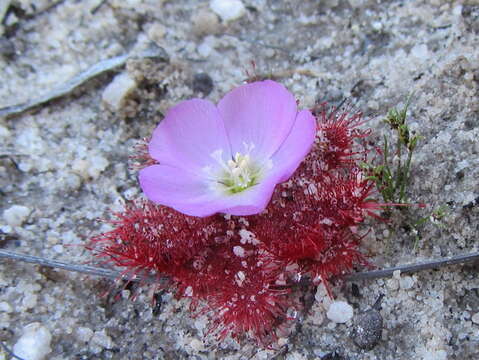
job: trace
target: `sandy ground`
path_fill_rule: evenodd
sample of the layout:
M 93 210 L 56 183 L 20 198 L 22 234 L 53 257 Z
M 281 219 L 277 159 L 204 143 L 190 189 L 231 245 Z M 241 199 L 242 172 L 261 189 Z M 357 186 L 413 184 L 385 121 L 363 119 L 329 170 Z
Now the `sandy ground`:
M 128 167 L 128 157 L 136 140 L 149 134 L 169 107 L 183 99 L 205 96 L 214 101 L 243 81 L 253 59 L 259 73 L 276 78 L 294 92 L 304 108 L 320 100 L 337 104 L 346 96 L 365 114 L 378 142 L 387 129 L 381 121 L 391 107 L 400 106 L 412 92 L 410 127 L 424 136 L 417 149 L 409 195 L 412 202 L 429 204 L 429 210 L 393 211 L 395 231 L 391 233 L 384 224 L 373 223 L 374 230 L 364 240 L 364 251 L 381 267 L 478 250 L 479 181 L 479 98 L 479 1 L 417 1 L 330 0 L 320 1 L 243 0 L 244 10 L 228 21 L 228 13 L 219 18 L 206 1 L 116 0 L 56 1 L 14 0 L 3 20 L 0 50 L 0 107 L 33 99 L 99 61 L 155 45 L 164 48 L 169 59 L 130 59 L 126 66 L 97 77 L 69 95 L 20 116 L 0 120 L 0 241 L 5 249 L 76 263 L 91 262 L 91 255 L 81 246 L 88 238 L 108 228 L 96 220 L 139 192 L 135 175 Z M 117 301 L 101 296 L 111 288 L 111 282 L 27 264 L 0 261 L 0 339 L 11 349 L 27 331 L 34 331 L 40 347 L 50 345 L 51 353 L 34 359 L 268 359 L 275 356 L 275 350 L 259 350 L 251 343 L 238 344 L 230 338 L 219 345 L 203 338 L 205 319 L 190 319 L 185 300 L 178 302 L 164 293 L 160 307 L 153 311 L 148 292 L 136 289 L 136 301 L 128 300 L 130 290 L 124 290 Z M 288 347 L 276 359 L 479 359 L 479 314 L 479 282 L 477 266 L 469 265 L 335 287 L 336 298 L 347 300 L 358 314 L 368 309 L 381 293 L 385 295 L 381 312 L 384 322 L 381 341 L 372 351 L 360 350 L 351 340 L 352 323 L 336 324 L 326 319 L 325 302 L 316 302 L 295 336 L 280 341 Z M 429 221 L 414 232 L 406 225 L 444 205 L 447 214 L 437 225 Z

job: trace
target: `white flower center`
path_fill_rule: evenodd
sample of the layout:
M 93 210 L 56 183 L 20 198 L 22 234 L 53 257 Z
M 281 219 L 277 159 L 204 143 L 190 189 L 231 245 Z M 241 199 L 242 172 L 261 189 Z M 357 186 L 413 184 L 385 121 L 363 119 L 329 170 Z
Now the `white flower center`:
M 213 170 L 211 166 L 207 166 L 204 170 L 212 181 L 212 187 L 222 192 L 226 192 L 228 194 L 235 194 L 243 191 L 259 183 L 260 179 L 263 174 L 263 167 L 251 158 L 250 154 L 252 149 L 254 148 L 254 145 L 250 145 L 244 144 L 245 149 L 245 153 L 236 152 L 236 154 L 230 159 L 225 161 L 223 157 L 223 150 L 219 149 L 213 152 L 211 156 L 215 161 L 218 166 L 215 166 L 216 170 Z
M 236 189 L 240 191 L 245 189 L 250 186 L 254 185 L 256 172 L 252 163 L 249 155 L 245 155 L 238 153 L 236 153 L 233 159 L 228 160 L 227 165 L 228 168 L 224 174 L 223 184 L 228 187 Z

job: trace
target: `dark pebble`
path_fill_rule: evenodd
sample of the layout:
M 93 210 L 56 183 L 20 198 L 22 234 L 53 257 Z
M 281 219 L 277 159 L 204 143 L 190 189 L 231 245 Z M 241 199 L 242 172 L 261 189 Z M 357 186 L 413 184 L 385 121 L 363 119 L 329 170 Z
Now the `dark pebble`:
M 0 55 L 6 58 L 13 58 L 15 54 L 15 47 L 12 41 L 4 37 L 0 37 Z
M 169 63 L 170 59 L 169 55 L 163 47 L 159 46 L 154 43 L 150 43 L 148 47 L 148 49 L 150 53 L 149 54 L 145 53 L 144 58 L 148 58 L 156 61 L 159 62 Z
M 360 290 L 358 285 L 354 283 L 352 283 L 351 290 L 351 292 L 353 296 L 358 298 L 362 296 L 361 295 Z
M 474 289 L 467 290 L 465 291 L 465 295 L 458 298 L 458 304 L 459 306 L 462 310 L 479 309 L 479 288 L 472 288 Z
M 461 14 L 464 20 L 466 27 L 467 30 L 473 32 L 477 34 L 479 33 L 479 6 L 470 5 L 466 5 L 462 7 L 462 9 Z
M 333 352 L 327 354 L 320 359 L 323 360 L 347 360 L 347 358 L 346 358 L 341 355 L 337 351 L 333 351 Z
M 213 89 L 213 81 L 211 77 L 207 74 L 205 73 L 198 73 L 194 75 L 192 86 L 194 92 L 199 92 L 203 94 L 204 96 L 208 96 L 211 92 Z
M 464 169 L 457 172 L 456 171 L 456 175 L 455 173 L 457 179 L 460 180 L 462 180 L 464 178 L 465 174 L 464 170 Z
M 362 349 L 366 350 L 370 350 L 374 348 L 378 343 L 381 338 L 382 333 L 383 321 L 382 317 L 379 311 L 373 308 L 361 314 L 357 315 L 354 322 L 354 328 L 352 334 L 352 339 L 357 346 Z

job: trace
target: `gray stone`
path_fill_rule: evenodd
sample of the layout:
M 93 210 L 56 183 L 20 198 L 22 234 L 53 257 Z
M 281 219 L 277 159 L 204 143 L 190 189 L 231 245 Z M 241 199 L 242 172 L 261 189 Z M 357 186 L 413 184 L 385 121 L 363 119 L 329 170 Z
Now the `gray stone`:
M 355 344 L 360 348 L 366 350 L 372 350 L 380 340 L 382 335 L 383 319 L 379 311 L 382 299 L 382 295 L 376 302 L 371 309 L 357 315 L 354 319 L 354 325 L 352 333 L 352 338 Z
M 211 92 L 213 89 L 213 81 L 210 76 L 206 73 L 198 73 L 194 75 L 192 85 L 194 93 L 195 92 L 199 92 L 203 94 L 204 96 L 208 96 Z

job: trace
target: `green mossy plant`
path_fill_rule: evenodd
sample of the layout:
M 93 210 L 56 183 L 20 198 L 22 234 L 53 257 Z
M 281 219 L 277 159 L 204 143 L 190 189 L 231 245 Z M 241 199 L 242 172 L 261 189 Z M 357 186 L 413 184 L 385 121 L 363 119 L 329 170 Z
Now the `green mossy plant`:
M 412 132 L 409 128 L 406 122 L 407 114 L 412 94 L 408 98 L 404 106 L 400 111 L 395 108 L 388 111 L 387 115 L 384 121 L 396 135 L 396 148 L 392 149 L 386 135 L 384 135 L 384 144 L 381 152 L 382 158 L 381 164 L 377 165 L 363 163 L 363 167 L 370 172 L 369 178 L 375 182 L 378 190 L 386 203 L 403 204 L 407 203 L 407 187 L 410 181 L 411 164 L 413 153 L 416 148 L 418 141 L 422 139 L 420 135 Z M 395 165 L 394 163 L 394 157 L 398 157 Z
M 403 204 L 411 204 L 408 195 L 407 189 L 410 183 L 411 177 L 411 166 L 413 154 L 416 149 L 418 142 L 424 138 L 420 135 L 410 130 L 407 123 L 407 116 L 412 97 L 412 93 L 407 99 L 405 105 L 400 109 L 394 108 L 389 110 L 384 120 L 389 126 L 392 131 L 392 136 L 396 139 L 394 148 L 388 138 L 385 134 L 383 148 L 379 152 L 381 156 L 381 161 L 379 165 L 375 165 L 370 163 L 362 163 L 363 168 L 369 171 L 369 175 L 368 179 L 373 180 L 385 203 L 398 205 Z M 415 221 L 407 221 L 405 228 L 409 228 L 415 236 L 414 249 L 417 248 L 420 238 L 418 229 L 428 221 L 438 226 L 442 226 L 440 220 L 446 216 L 446 211 L 447 207 L 441 206 Z M 400 208 L 405 209 L 410 208 L 407 206 Z M 390 210 L 386 210 L 386 215 Z

